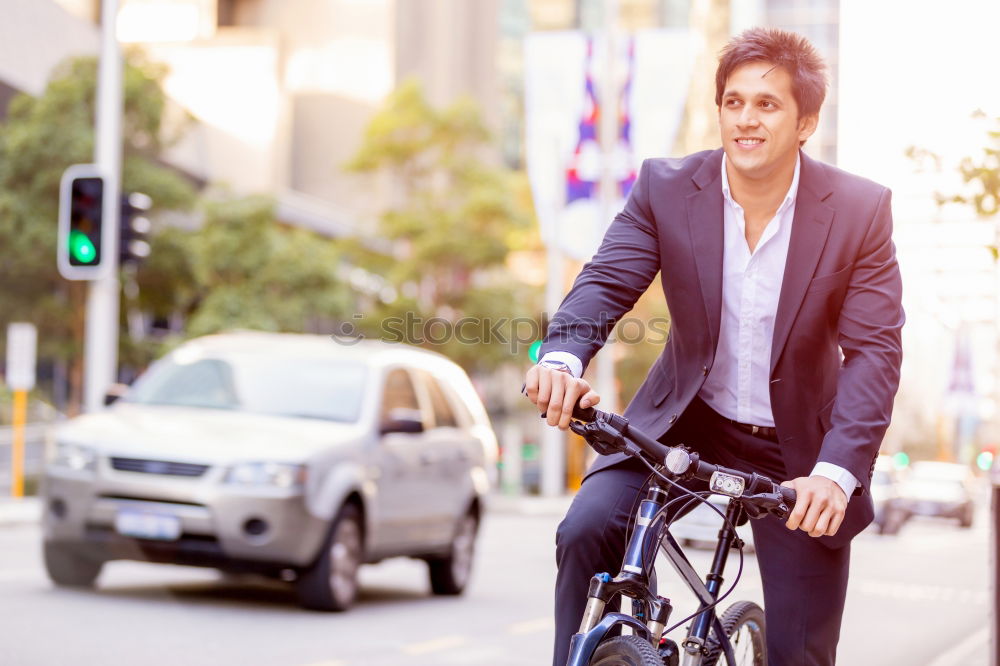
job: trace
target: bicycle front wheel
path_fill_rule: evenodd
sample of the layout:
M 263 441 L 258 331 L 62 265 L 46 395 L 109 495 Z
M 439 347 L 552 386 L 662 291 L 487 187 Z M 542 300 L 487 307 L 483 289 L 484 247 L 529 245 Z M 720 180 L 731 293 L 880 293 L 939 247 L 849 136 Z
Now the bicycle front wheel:
M 735 663 L 731 665 L 726 658 L 719 640 L 713 635 L 709 641 L 709 652 L 703 663 L 707 666 L 721 665 L 730 666 L 766 666 L 766 650 L 764 612 L 756 603 L 744 601 L 732 604 L 721 617 L 721 624 L 732 646 Z
M 615 637 L 601 642 L 598 646 L 590 662 L 590 666 L 663 666 L 663 662 L 656 650 L 649 642 L 635 635 Z

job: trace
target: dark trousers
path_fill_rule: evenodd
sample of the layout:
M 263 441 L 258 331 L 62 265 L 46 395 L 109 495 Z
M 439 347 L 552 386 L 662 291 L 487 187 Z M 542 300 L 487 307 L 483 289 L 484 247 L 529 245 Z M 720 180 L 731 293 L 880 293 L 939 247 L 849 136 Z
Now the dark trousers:
M 845 598 L 849 564 L 849 546 L 832 550 L 801 530 L 789 531 L 780 520 L 770 516 L 751 521 L 764 596 L 768 660 L 769 666 L 801 666 L 834 664 Z M 570 637 L 579 630 L 590 578 L 597 572 L 619 573 L 629 526 L 651 472 L 638 461 L 630 460 L 588 475 L 558 529 L 556 538 L 558 571 L 555 594 L 556 633 L 553 666 L 566 666 Z M 697 399 L 663 440 L 671 445 L 681 443 L 699 452 L 705 461 L 746 471 L 756 471 L 779 482 L 787 479 L 777 443 L 742 432 Z M 693 480 L 688 486 L 704 490 L 704 484 Z M 659 590 L 665 596 L 680 596 L 677 591 Z

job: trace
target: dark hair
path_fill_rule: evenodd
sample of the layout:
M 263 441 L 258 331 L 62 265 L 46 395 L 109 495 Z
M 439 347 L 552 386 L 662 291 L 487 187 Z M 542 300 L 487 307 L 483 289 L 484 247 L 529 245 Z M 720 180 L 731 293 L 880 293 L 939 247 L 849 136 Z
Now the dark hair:
M 792 77 L 792 89 L 800 116 L 817 114 L 825 98 L 827 82 L 824 61 L 807 39 L 798 34 L 774 28 L 763 28 L 757 27 L 745 31 L 730 41 L 721 51 L 716 76 L 716 105 L 721 106 L 726 81 L 737 68 L 752 62 L 766 62 L 785 69 Z

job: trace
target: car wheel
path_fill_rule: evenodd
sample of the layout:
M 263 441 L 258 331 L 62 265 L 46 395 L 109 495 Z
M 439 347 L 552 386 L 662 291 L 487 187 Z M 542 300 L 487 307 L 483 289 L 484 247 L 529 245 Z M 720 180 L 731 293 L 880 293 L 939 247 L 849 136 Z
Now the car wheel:
M 431 586 L 434 594 L 439 595 L 458 595 L 463 592 L 470 578 L 474 559 L 475 541 L 478 528 L 478 519 L 474 512 L 470 511 L 459 521 L 448 555 L 442 558 L 429 559 L 428 563 Z
M 43 545 L 43 556 L 45 568 L 50 579 L 58 586 L 71 587 L 92 587 L 103 568 L 104 562 L 99 559 L 86 556 L 78 550 L 68 546 L 46 542 Z
M 356 599 L 358 590 L 357 574 L 363 558 L 363 534 L 360 511 L 354 503 L 344 504 L 333 522 L 326 540 L 316 561 L 308 568 L 301 572 L 295 585 L 300 605 L 308 609 L 337 612 L 347 610 Z

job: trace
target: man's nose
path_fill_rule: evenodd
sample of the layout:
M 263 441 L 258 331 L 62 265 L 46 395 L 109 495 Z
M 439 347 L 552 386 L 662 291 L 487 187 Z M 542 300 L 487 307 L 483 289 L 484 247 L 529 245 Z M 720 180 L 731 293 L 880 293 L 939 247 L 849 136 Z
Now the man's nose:
M 738 126 L 743 127 L 756 127 L 759 123 L 757 116 L 752 107 L 748 106 L 745 106 L 737 119 Z

